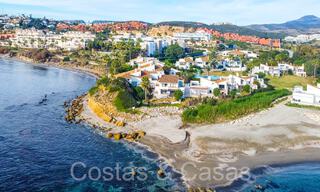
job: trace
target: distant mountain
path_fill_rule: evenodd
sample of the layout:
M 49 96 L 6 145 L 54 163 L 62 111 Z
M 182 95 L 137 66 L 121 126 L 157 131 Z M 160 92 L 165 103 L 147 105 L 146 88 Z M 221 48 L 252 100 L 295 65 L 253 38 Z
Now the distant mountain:
M 263 38 L 284 38 L 285 35 L 282 33 L 273 33 L 256 30 L 245 27 L 229 24 L 216 25 L 216 24 L 209 25 L 199 22 L 178 21 L 177 21 L 166 21 L 168 22 L 163 22 L 155 24 L 155 26 L 161 26 L 165 25 L 174 26 L 184 27 L 191 28 L 207 28 L 212 29 L 218 31 L 222 33 L 237 33 L 241 35 L 246 35 L 255 36 Z
M 320 33 L 320 18 L 317 17 L 313 15 L 308 15 L 296 20 L 290 21 L 280 24 L 270 24 L 252 25 L 246 26 L 246 28 L 265 32 L 282 32 L 287 34 L 294 35 L 305 33 Z

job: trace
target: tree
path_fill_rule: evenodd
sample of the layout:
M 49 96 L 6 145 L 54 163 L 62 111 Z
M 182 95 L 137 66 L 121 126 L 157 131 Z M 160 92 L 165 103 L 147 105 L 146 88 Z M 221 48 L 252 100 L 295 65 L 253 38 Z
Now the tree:
M 266 76 L 266 74 L 262 72 L 260 72 L 256 75 L 258 75 L 258 77 L 264 79 Z
M 247 85 L 243 86 L 243 91 L 247 93 L 250 93 L 251 92 L 251 88 L 250 85 Z
M 235 89 L 231 91 L 229 95 L 230 95 L 231 98 L 235 98 L 237 93 L 237 89 L 236 91 Z
M 69 56 L 65 56 L 63 59 L 64 62 L 69 62 L 70 61 L 70 57 Z
M 142 80 L 140 84 L 141 88 L 144 90 L 145 94 L 145 99 L 146 103 L 148 101 L 148 97 L 150 88 L 150 82 L 147 76 L 144 76 L 142 79 Z
M 261 86 L 260 82 L 256 80 L 252 83 L 256 85 L 257 85 L 258 88 L 262 87 Z
M 165 51 L 165 55 L 166 59 L 171 60 L 169 61 L 174 62 L 176 61 L 180 58 L 184 56 L 185 52 L 184 49 L 177 44 L 173 44 L 169 46 L 168 46 Z
M 215 97 L 219 97 L 221 94 L 220 89 L 219 88 L 215 88 L 213 91 L 213 93 Z
M 278 63 L 283 62 L 287 62 L 289 60 L 289 56 L 287 52 L 283 52 L 275 56 L 275 59 Z
M 318 67 L 320 62 L 320 60 L 318 59 L 314 59 L 307 61 L 305 64 L 305 70 L 307 74 L 307 75 L 317 77 L 317 76 L 320 72 L 320 68 Z
M 183 92 L 179 89 L 180 90 L 176 90 L 174 93 L 174 98 L 178 101 L 180 101 L 181 100 L 183 96 Z
M 209 76 L 209 73 L 211 69 L 211 66 L 209 64 L 205 66 L 205 68 L 207 72 L 207 76 Z

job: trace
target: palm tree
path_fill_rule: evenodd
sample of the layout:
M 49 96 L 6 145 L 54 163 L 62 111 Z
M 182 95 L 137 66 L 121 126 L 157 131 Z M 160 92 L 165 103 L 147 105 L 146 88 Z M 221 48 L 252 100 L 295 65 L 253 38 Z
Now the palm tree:
M 207 76 L 209 76 L 209 73 L 211 69 L 211 64 L 208 64 L 208 66 L 207 64 L 205 68 L 207 72 Z
M 147 76 L 146 76 L 142 78 L 142 83 L 141 81 L 140 85 L 144 91 L 145 93 L 145 99 L 146 103 L 148 101 L 148 97 L 150 86 L 150 82 Z

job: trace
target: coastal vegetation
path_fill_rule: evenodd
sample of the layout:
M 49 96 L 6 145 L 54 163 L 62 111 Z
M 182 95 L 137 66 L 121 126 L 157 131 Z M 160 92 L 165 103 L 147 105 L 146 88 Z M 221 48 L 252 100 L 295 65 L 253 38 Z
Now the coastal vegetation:
M 215 105 L 207 104 L 201 104 L 197 106 L 188 108 L 184 111 L 182 115 L 182 119 L 184 123 L 217 123 L 236 119 L 243 116 L 265 109 L 271 106 L 273 102 L 282 97 L 289 95 L 291 93 L 286 89 L 282 89 L 280 90 L 274 90 L 263 92 L 259 92 L 248 96 L 242 97 L 232 100 L 224 100 Z
M 97 81 L 96 86 L 92 87 L 89 91 L 90 96 L 96 96 L 98 99 L 100 95 L 101 96 L 103 97 L 100 99 L 108 100 L 104 97 L 108 97 L 111 101 L 118 111 L 126 111 L 139 106 L 141 105 L 144 98 L 142 95 L 144 94 L 143 89 L 142 91 L 140 87 L 134 87 L 126 80 L 122 78 L 112 79 L 107 78 L 109 77 L 104 77 Z
M 258 66 L 261 64 L 267 64 L 271 66 L 275 66 L 279 63 L 292 63 L 295 65 L 301 66 L 304 65 L 307 75 L 310 76 L 319 77 L 320 75 L 320 60 L 319 56 L 320 52 L 320 49 L 309 45 L 299 45 L 291 48 L 292 52 L 294 53 L 290 56 L 288 51 L 280 51 L 276 50 L 266 51 L 260 51 L 259 56 L 259 58 L 254 59 L 248 62 L 247 65 L 248 69 L 252 69 L 253 67 Z

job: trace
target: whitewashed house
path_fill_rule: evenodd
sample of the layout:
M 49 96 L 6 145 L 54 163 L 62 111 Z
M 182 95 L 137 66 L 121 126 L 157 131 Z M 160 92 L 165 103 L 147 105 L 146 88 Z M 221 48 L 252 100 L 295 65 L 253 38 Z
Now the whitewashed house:
M 247 67 L 240 61 L 242 60 L 236 60 L 226 59 L 222 61 L 218 66 L 219 69 L 228 71 L 239 72 L 246 71 L 247 69 Z
M 162 75 L 157 81 L 155 85 L 154 91 L 153 93 L 154 97 L 159 98 L 165 98 L 173 96 L 174 92 L 178 90 L 184 91 L 184 81 L 177 76 L 175 75 Z
M 241 90 L 245 85 L 249 85 L 253 91 L 259 88 L 264 88 L 268 86 L 264 83 L 264 80 L 260 78 L 256 75 L 248 77 L 243 77 L 232 75 L 230 75 L 226 77 L 221 77 L 220 79 L 216 80 L 211 80 L 210 78 L 206 78 L 202 77 L 197 81 L 190 81 L 190 83 L 185 85 L 185 97 L 212 97 L 213 95 L 213 90 L 217 88 L 218 88 L 223 95 L 227 95 L 233 90 Z
M 186 58 L 182 58 L 178 60 L 175 64 L 175 67 L 179 68 L 177 69 L 189 70 L 190 68 L 194 63 L 193 57 L 184 57 Z
M 269 66 L 265 64 L 260 64 L 260 66 L 257 66 L 253 68 L 251 72 L 252 74 L 256 74 L 260 72 L 273 76 L 275 76 L 279 77 L 284 74 L 289 74 L 287 73 L 291 70 L 293 74 L 297 76 L 305 77 L 307 76 L 305 71 L 304 69 L 304 65 L 300 66 L 294 66 L 290 64 L 283 63 L 279 63 L 278 66 Z
M 130 84 L 134 86 L 139 86 L 141 82 L 143 77 L 147 76 L 148 77 L 151 84 L 151 87 L 155 87 L 155 85 L 157 81 L 160 77 L 164 75 L 164 72 L 162 66 L 163 65 L 155 64 L 152 62 L 147 62 L 143 64 L 138 64 L 138 66 L 137 68 L 130 71 L 125 72 L 121 73 L 115 75 L 115 78 L 123 78 L 127 79 Z
M 317 87 L 316 87 L 309 85 L 307 85 L 307 89 L 305 91 L 302 86 L 296 86 L 293 91 L 292 102 L 293 103 L 304 105 L 320 106 L 320 85 L 319 83 Z
M 199 57 L 195 59 L 194 65 L 201 68 L 205 68 L 208 67 L 209 63 L 209 56 L 201 56 L 203 57 Z

